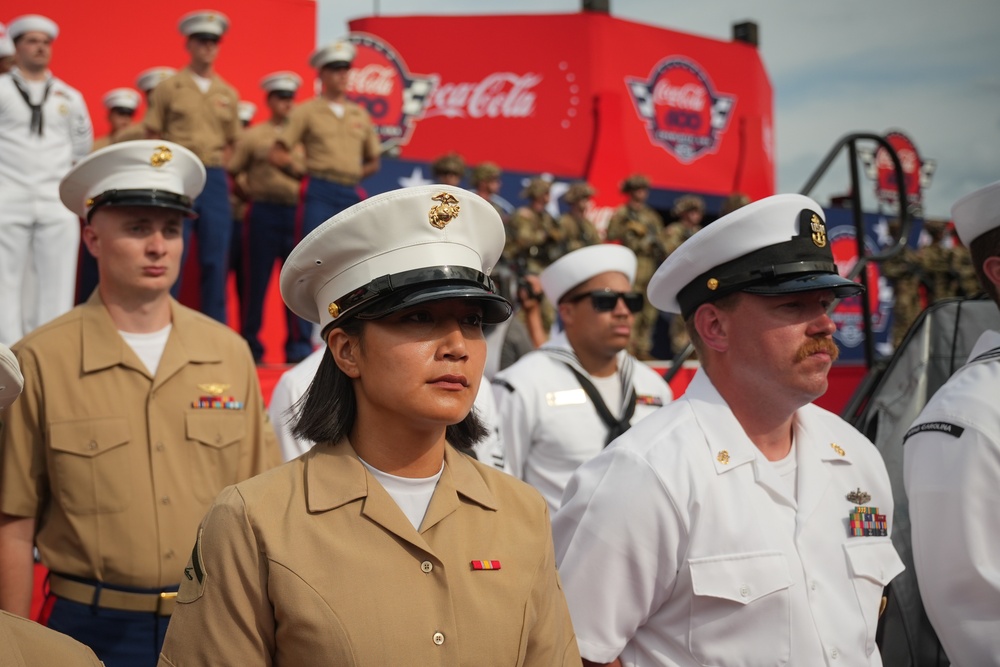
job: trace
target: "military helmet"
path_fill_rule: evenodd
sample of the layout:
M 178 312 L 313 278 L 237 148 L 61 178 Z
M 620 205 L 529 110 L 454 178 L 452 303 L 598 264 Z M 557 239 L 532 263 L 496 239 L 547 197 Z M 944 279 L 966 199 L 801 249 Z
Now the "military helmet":
M 650 182 L 648 177 L 642 174 L 633 174 L 625 179 L 622 183 L 620 189 L 622 193 L 630 193 L 636 190 L 650 187 Z

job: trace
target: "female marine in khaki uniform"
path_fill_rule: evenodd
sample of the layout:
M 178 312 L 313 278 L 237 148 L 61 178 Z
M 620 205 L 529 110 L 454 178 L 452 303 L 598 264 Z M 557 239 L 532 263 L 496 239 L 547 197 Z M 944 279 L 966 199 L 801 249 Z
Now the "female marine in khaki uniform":
M 472 405 L 485 364 L 486 346 L 480 327 L 509 318 L 511 306 L 496 293 L 488 275 L 503 250 L 505 231 L 492 205 L 470 192 L 443 184 L 388 192 L 350 208 L 321 225 L 294 250 L 281 272 L 282 297 L 297 314 L 321 325 L 329 350 L 306 397 L 296 434 L 321 443 L 288 464 L 223 491 L 203 522 L 161 656 L 160 665 L 477 665 L 580 665 L 580 658 L 555 566 L 546 502 L 530 487 L 458 452 L 484 434 Z

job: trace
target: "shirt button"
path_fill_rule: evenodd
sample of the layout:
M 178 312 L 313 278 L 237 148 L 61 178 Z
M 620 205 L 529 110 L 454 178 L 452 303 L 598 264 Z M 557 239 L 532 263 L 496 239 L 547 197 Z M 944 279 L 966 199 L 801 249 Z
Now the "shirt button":
M 221 434 L 217 434 L 215 438 L 215 442 L 218 444 L 222 442 L 222 438 Z
M 444 643 L 445 637 L 442 632 L 437 632 L 432 636 L 432 640 L 435 645 L 440 646 Z
M 422 571 L 425 573 L 430 573 L 433 569 L 433 564 L 429 561 L 423 561 L 420 566 Z
M 749 597 L 750 593 L 750 587 L 746 584 L 742 584 L 739 590 L 740 595 L 744 598 Z
M 165 558 L 167 559 L 171 559 L 174 557 L 175 553 L 172 549 L 167 552 L 166 551 Z
M 98 446 L 98 445 L 95 440 L 91 440 L 87 445 L 87 449 L 90 450 L 95 450 Z
M 166 448 L 165 447 L 163 442 L 157 442 L 155 446 L 156 450 L 158 451 L 162 451 Z
M 814 591 L 816 590 L 817 586 L 815 581 L 812 581 L 810 584 L 810 589 Z
M 839 658 L 839 651 L 837 648 L 833 648 L 832 650 L 831 648 L 830 655 L 831 659 L 835 660 Z
M 161 497 L 161 503 L 165 505 L 171 504 L 170 503 L 170 499 L 168 496 L 165 496 Z

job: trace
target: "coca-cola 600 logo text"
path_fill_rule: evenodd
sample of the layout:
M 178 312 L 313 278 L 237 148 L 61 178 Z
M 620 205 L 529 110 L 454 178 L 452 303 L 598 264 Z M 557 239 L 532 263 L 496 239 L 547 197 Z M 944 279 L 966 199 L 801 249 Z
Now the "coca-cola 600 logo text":
M 357 53 L 349 77 L 347 94 L 350 99 L 367 110 L 377 128 L 382 142 L 400 145 L 406 144 L 412 132 L 414 121 L 421 117 L 438 80 L 437 75 L 418 75 L 408 72 L 406 65 L 391 46 L 377 37 L 363 33 L 352 33 L 348 39 L 357 46 Z
M 639 116 L 645 123 L 651 141 L 661 146 L 683 163 L 689 163 L 706 154 L 715 152 L 721 142 L 721 135 L 727 129 L 736 101 L 735 96 L 717 92 L 707 74 L 695 63 L 688 59 L 674 56 L 664 59 L 654 67 L 647 79 L 626 77 L 625 81 Z

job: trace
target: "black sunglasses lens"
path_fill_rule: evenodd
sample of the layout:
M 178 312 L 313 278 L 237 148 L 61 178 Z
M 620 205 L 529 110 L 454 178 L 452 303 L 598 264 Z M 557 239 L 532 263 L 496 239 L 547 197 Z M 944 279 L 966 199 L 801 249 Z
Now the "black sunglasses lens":
M 611 311 L 616 307 L 619 296 L 617 293 L 595 292 L 590 295 L 593 308 L 597 311 L 602 312 Z
M 642 294 L 637 292 L 633 292 L 622 295 L 627 308 L 633 313 L 637 313 L 642 310 L 644 303 L 644 299 Z

